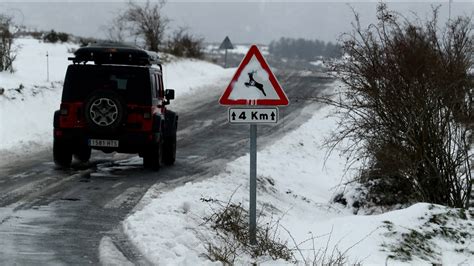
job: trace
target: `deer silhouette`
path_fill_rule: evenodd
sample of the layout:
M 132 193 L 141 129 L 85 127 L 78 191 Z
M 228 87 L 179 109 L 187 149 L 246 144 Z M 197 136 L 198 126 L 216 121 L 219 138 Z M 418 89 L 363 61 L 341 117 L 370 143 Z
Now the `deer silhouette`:
M 244 84 L 246 87 L 250 87 L 251 86 L 255 87 L 259 90 L 266 96 L 263 86 L 264 85 L 254 80 L 253 76 L 256 72 L 257 71 L 253 71 L 248 73 L 249 78 L 249 82 L 245 82 Z

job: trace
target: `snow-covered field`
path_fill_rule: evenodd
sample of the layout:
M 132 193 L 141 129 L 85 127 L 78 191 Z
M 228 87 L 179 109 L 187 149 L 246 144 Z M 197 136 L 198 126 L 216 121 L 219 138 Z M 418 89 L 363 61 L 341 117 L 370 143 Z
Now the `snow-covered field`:
M 25 38 L 16 40 L 19 47 L 18 57 L 14 63 L 15 73 L 0 72 L 0 88 L 5 89 L 5 93 L 0 96 L 0 157 L 27 153 L 42 148 L 51 146 L 52 141 L 52 124 L 53 114 L 59 107 L 63 81 L 67 67 L 70 63 L 67 58 L 73 56 L 70 51 L 78 46 L 74 44 L 54 44 L 39 42 L 38 40 Z M 176 59 L 164 65 L 164 80 L 166 88 L 175 89 L 177 99 L 203 86 L 214 84 L 224 78 L 230 78 L 234 70 L 221 67 L 204 61 L 187 59 Z M 47 81 L 46 52 L 49 56 L 49 81 Z
M 227 51 L 228 53 L 245 55 L 248 51 L 251 45 L 237 44 L 235 46 L 234 44 L 234 49 L 228 49 Z M 219 47 L 221 45 L 215 44 L 209 44 L 204 47 L 205 52 L 210 53 L 217 53 L 224 54 L 226 50 L 220 50 Z M 259 45 L 259 49 L 260 48 L 263 55 L 268 55 L 268 46 L 263 45 Z
M 313 118 L 270 146 L 258 152 L 258 202 L 259 224 L 278 224 L 280 230 L 275 231 L 278 238 L 288 242 L 288 246 L 295 249 L 295 255 L 299 262 L 312 262 L 315 257 L 314 252 L 329 250 L 327 256 L 336 250 L 344 253 L 349 264 L 360 262 L 365 265 L 402 264 L 391 257 L 401 259 L 403 254 L 394 253 L 398 243 L 404 243 L 402 234 L 413 231 L 422 233 L 433 225 L 424 224 L 437 214 L 449 212 L 448 208 L 422 203 L 406 208 L 377 215 L 354 215 L 352 209 L 330 201 L 341 189 L 340 184 L 353 173 L 344 173 L 344 159 L 335 154 L 328 158 L 324 165 L 326 151 L 320 147 L 324 138 L 335 126 L 335 119 L 328 116 L 330 108 L 315 112 L 315 106 L 306 107 L 305 112 L 315 113 Z M 123 228 L 133 243 L 152 263 L 162 265 L 200 265 L 213 264 L 203 254 L 207 253 L 208 243 L 220 244 L 212 228 L 204 219 L 211 216 L 218 208 L 214 200 L 243 204 L 244 209 L 248 209 L 249 173 L 249 156 L 246 155 L 228 164 L 222 173 L 203 181 L 191 182 L 170 191 L 163 192 L 162 184 L 157 184 L 150 189 L 135 212 L 123 222 Z M 453 264 L 463 263 L 467 265 L 474 263 L 474 244 L 472 240 L 453 244 L 453 240 L 435 237 L 429 245 L 435 255 L 431 258 L 413 256 L 406 264 L 428 264 L 432 263 Z M 474 229 L 469 220 L 455 219 L 444 225 L 433 224 L 434 228 L 442 227 L 463 228 L 467 234 Z M 250 257 L 240 254 L 235 263 L 239 265 L 250 265 L 253 261 Z M 257 263 L 276 263 L 268 258 L 258 258 Z M 301 253 L 296 251 L 296 242 Z M 407 246 L 414 244 L 407 240 Z
M 355 215 L 350 201 L 346 206 L 331 201 L 342 189 L 340 185 L 355 173 L 344 171 L 345 160 L 336 153 L 325 159 L 326 150 L 321 147 L 324 138 L 336 125 L 335 119 L 329 116 L 331 109 L 308 106 L 302 112 L 313 115 L 312 119 L 258 152 L 258 209 L 260 225 L 270 224 L 277 225 L 272 233 L 292 248 L 299 263 L 310 263 L 318 251 L 330 253 L 340 251 L 347 259 L 347 263 L 378 264 L 423 264 L 440 263 L 450 265 L 474 265 L 474 226 L 471 218 L 464 217 L 462 211 L 424 203 L 418 203 L 408 208 L 374 215 Z M 150 189 L 131 215 L 122 223 L 123 229 L 131 241 L 145 257 L 147 261 L 161 265 L 195 265 L 216 264 L 206 258 L 208 244 L 221 245 L 210 224 L 203 220 L 219 209 L 215 200 L 240 204 L 248 210 L 248 178 L 249 158 L 248 154 L 227 164 L 223 172 L 215 176 L 205 179 L 195 176 L 194 181 L 172 189 L 159 182 Z M 4 158 L 50 146 L 52 141 L 52 114 L 59 106 L 64 75 L 67 65 L 68 49 L 77 47 L 72 44 L 45 44 L 32 39 L 19 39 L 20 46 L 15 73 L 0 73 L 0 87 L 6 90 L 0 97 L 0 157 Z M 168 87 L 176 90 L 177 104 L 189 94 L 207 89 L 213 85 L 230 79 L 235 69 L 226 69 L 203 61 L 184 59 L 176 59 L 164 66 L 164 80 Z M 101 240 L 100 261 L 105 264 L 127 264 L 126 259 L 114 245 L 111 239 L 105 238 Z M 254 260 L 245 254 L 237 257 L 236 264 L 249 265 Z M 282 260 L 274 261 L 262 256 L 256 262 L 284 264 Z M 49 55 L 50 78 L 46 82 L 46 51 Z M 407 249 L 413 253 L 411 257 L 406 255 Z M 430 251 L 431 256 L 426 256 L 426 250 Z M 245 52 L 246 48 L 237 48 Z

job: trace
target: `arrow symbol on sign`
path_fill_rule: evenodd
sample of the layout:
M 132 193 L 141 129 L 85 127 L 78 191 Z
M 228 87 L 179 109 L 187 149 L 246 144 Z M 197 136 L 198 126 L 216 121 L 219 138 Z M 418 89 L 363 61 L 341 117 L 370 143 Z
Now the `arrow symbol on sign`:
M 271 115 L 271 119 L 274 120 L 275 120 L 275 116 L 276 116 L 274 112 L 272 112 Z
M 232 112 L 231 117 L 232 115 L 232 120 L 235 120 L 236 116 L 235 112 Z

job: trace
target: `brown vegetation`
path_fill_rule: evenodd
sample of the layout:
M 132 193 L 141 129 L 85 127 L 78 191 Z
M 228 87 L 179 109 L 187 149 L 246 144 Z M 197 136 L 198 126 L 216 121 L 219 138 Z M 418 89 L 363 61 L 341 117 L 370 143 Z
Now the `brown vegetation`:
M 328 143 L 333 148 L 341 142 L 348 140 L 353 143 L 344 150 L 348 156 L 364 162 L 363 170 L 359 180 L 369 188 L 368 198 L 378 204 L 391 204 L 418 201 L 435 203 L 456 207 L 467 207 L 471 188 L 470 148 L 473 125 L 472 103 L 473 99 L 473 79 L 469 75 L 473 57 L 473 38 L 471 34 L 472 21 L 468 18 L 459 18 L 449 21 L 443 30 L 438 27 L 438 10 L 434 9 L 432 18 L 425 23 L 403 19 L 397 14 L 388 10 L 385 4 L 380 3 L 377 12 L 378 23 L 362 29 L 357 13 L 353 33 L 344 35 L 343 46 L 346 55 L 345 60 L 334 67 L 344 85 L 338 99 L 334 97 L 322 99 L 327 103 L 338 107 L 342 119 L 336 132 Z

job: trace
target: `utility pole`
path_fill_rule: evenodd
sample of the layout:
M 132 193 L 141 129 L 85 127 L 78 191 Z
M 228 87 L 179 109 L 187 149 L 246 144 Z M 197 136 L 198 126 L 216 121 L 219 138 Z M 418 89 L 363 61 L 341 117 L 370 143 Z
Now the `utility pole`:
M 449 0 L 449 13 L 448 17 L 449 15 L 448 19 L 450 22 L 451 18 L 451 6 L 452 0 Z

